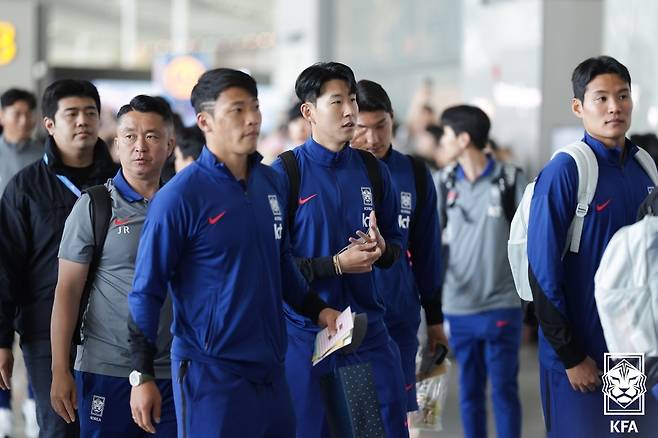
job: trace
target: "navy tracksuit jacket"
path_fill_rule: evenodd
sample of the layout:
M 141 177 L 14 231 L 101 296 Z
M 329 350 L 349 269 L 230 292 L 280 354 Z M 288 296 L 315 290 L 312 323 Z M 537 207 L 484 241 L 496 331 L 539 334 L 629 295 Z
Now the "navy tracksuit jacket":
M 222 368 L 247 377 L 255 382 L 265 382 L 282 371 L 286 347 L 286 334 L 282 305 L 283 297 L 294 307 L 302 306 L 308 286 L 293 261 L 284 231 L 286 193 L 283 189 L 280 178 L 268 167 L 259 163 L 256 154 L 250 157 L 250 174 L 245 184 L 235 179 L 223 163 L 218 162 L 208 149 L 204 148 L 199 159 L 162 188 L 153 199 L 144 225 L 136 262 L 136 272 L 129 300 L 131 314 L 137 326 L 152 343 L 156 338 L 159 310 L 170 284 L 174 310 L 172 353 L 216 364 Z
M 439 323 L 443 320 L 440 307 L 441 263 L 440 257 L 441 233 L 436 205 L 437 201 L 436 190 L 429 170 L 425 169 L 426 196 L 422 201 L 422 216 L 418 216 L 417 207 L 419 202 L 413 168 L 408 156 L 391 148 L 383 159 L 389 170 L 394 184 L 395 194 L 400 203 L 397 220 L 402 236 L 401 256 L 389 269 L 375 269 L 375 277 L 378 289 L 383 296 L 386 304 L 385 322 L 389 328 L 402 324 L 412 324 L 414 317 L 419 316 L 420 304 L 428 312 L 430 323 Z
M 390 337 L 384 323 L 385 301 L 377 286 L 374 273 L 336 275 L 330 258 L 348 244 L 348 238 L 355 235 L 356 230 L 367 231 L 369 213 L 376 208 L 377 224 L 387 244 L 387 250 L 375 266 L 390 267 L 398 256 L 402 238 L 398 225 L 399 204 L 386 164 L 377 161 L 383 188 L 382 200 L 373 199 L 374 191 L 363 159 L 358 152 L 347 146 L 338 152 L 332 152 L 310 138 L 306 143 L 293 150 L 298 163 L 300 178 L 300 187 L 297 211 L 290 231 L 293 254 L 301 260 L 302 266 L 314 289 L 331 307 L 342 310 L 349 306 L 353 312 L 366 313 L 368 318 L 368 332 L 356 355 L 333 354 L 315 367 L 311 367 L 311 358 L 317 326 L 289 306 L 285 307 L 288 324 L 289 348 L 286 360 L 286 369 L 297 416 L 297 434 L 306 438 L 325 437 L 329 434 L 320 391 L 319 379 L 333 368 L 352 363 L 369 362 L 372 367 L 385 429 L 388 437 L 404 437 L 408 435 L 406 424 L 406 402 L 399 350 Z M 288 180 L 281 159 L 273 162 L 273 168 Z
M 617 230 L 634 222 L 638 208 L 655 185 L 633 156 L 638 148 L 626 139 L 627 154 L 623 162 L 621 148 L 609 149 L 586 133 L 583 141 L 593 149 L 598 162 L 599 177 L 593 201 L 585 218 L 579 253 L 567 252 L 562 260 L 562 254 L 566 244 L 567 231 L 575 214 L 579 181 L 575 162 L 568 154 L 560 154 L 548 163 L 538 176 L 531 205 L 528 232 L 528 254 L 530 279 L 539 326 L 539 355 L 541 370 L 542 401 L 549 436 L 596 436 L 590 433 L 608 433 L 609 422 L 603 417 L 603 398 L 600 386 L 595 392 L 582 394 L 572 391 L 564 370 L 578 364 L 587 356 L 595 360 L 600 370 L 604 369 L 604 354 L 607 349 L 594 298 L 594 276 L 608 242 Z
M 389 269 L 376 268 L 374 271 L 377 288 L 382 295 L 386 306 L 385 322 L 391 336 L 399 347 L 402 360 L 408 411 L 418 410 L 415 387 L 416 375 L 416 356 L 418 348 L 417 334 L 420 321 L 420 306 L 424 308 L 428 324 L 436 324 L 442 322 L 440 285 L 441 277 L 441 234 L 438 215 L 436 190 L 429 170 L 423 166 L 426 191 L 424 199 L 420 200 L 416 188 L 416 178 L 410 157 L 390 148 L 383 160 L 390 171 L 400 208 L 397 217 L 402 239 L 401 256 Z
M 310 138 L 307 143 L 293 150 L 298 161 L 301 178 L 298 205 L 294 222 L 290 231 L 290 238 L 295 258 L 328 258 L 328 264 L 332 256 L 349 244 L 348 237 L 355 236 L 356 230 L 367 231 L 369 214 L 374 208 L 373 189 L 362 160 L 357 151 L 347 147 L 337 153 L 333 153 Z M 368 314 L 369 324 L 382 323 L 386 307 L 375 283 L 375 278 L 371 273 L 336 276 L 332 267 L 324 278 L 320 275 L 313 279 L 312 286 L 331 307 L 341 309 L 351 306 L 353 312 Z M 379 164 L 384 189 L 381 211 L 377 211 L 377 224 L 388 245 L 394 245 L 400 248 L 402 237 L 398 227 L 399 203 L 392 186 L 390 174 L 384 163 Z M 302 317 L 287 305 L 286 314 L 289 320 L 299 327 L 312 331 L 317 331 L 317 326 L 306 318 Z M 271 166 L 288 180 L 280 160 L 276 160 Z

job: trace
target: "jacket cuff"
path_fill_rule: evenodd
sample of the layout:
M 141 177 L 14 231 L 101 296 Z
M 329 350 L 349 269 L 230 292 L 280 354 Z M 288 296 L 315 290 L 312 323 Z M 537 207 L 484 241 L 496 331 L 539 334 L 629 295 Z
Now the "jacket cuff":
M 129 344 L 130 344 L 131 360 L 131 364 L 133 369 L 145 374 L 155 377 L 154 364 L 154 359 L 157 349 L 154 344 L 150 342 L 147 338 L 136 325 L 131 316 L 128 323 L 130 335 Z
M 313 321 L 317 324 L 320 312 L 330 306 L 314 291 L 310 289 L 304 297 L 304 299 L 299 309 L 299 313 Z
M 332 256 L 323 256 L 325 257 L 305 258 L 301 258 L 297 257 L 294 259 L 300 271 L 308 283 L 310 283 L 316 279 L 321 279 L 334 277 L 337 275 L 334 268 Z
M 382 255 L 374 264 L 378 268 L 386 269 L 393 265 L 394 262 L 399 258 L 400 252 L 400 248 L 397 244 L 393 244 L 388 242 L 386 244 L 386 249 Z
M 441 309 L 442 305 L 440 297 L 429 300 L 421 300 L 421 305 L 425 312 L 426 319 L 427 325 L 435 325 L 440 324 L 444 322 L 444 316 Z
M 565 369 L 569 369 L 581 363 L 587 356 L 573 341 L 563 345 L 556 350 L 557 355 L 565 367 Z
M 310 259 L 311 266 L 314 274 L 314 279 L 321 279 L 333 277 L 337 276 L 333 263 L 332 256 L 324 256 Z

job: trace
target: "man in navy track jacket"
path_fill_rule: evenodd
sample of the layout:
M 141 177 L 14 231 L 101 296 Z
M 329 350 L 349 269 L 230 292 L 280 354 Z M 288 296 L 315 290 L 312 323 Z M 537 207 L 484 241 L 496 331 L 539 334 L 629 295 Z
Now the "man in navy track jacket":
M 291 257 L 286 226 L 286 192 L 280 176 L 260 162 L 260 156 L 255 151 L 261 123 L 256 83 L 249 75 L 232 69 L 216 69 L 204 73 L 193 90 L 191 100 L 197 114 L 197 123 L 204 133 L 207 143 L 198 160 L 178 174 L 154 197 L 145 222 L 137 257 L 133 290 L 129 296 L 131 337 L 135 375 L 130 377 L 133 385 L 151 385 L 152 402 L 132 408 L 136 421 L 146 430 L 152 430 L 159 395 L 153 381 L 153 356 L 160 308 L 170 287 L 173 303 L 172 375 L 179 437 L 295 437 L 295 417 L 284 372 L 284 363 L 287 341 L 282 298 L 300 314 L 333 330 L 338 312 L 329 308 L 309 287 Z
M 300 184 L 297 211 L 290 229 L 292 247 L 313 287 L 332 307 L 343 310 L 348 304 L 354 312 L 368 314 L 368 328 L 366 337 L 356 353 L 351 355 L 334 354 L 312 368 L 311 360 L 317 327 L 293 309 L 286 307 L 289 348 L 286 360 L 286 369 L 296 410 L 298 434 L 306 438 L 327 437 L 329 433 L 320 391 L 319 378 L 333 369 L 346 364 L 369 362 L 372 367 L 385 429 L 388 437 L 404 437 L 408 435 L 406 424 L 406 402 L 399 349 L 390 337 L 384 322 L 385 307 L 383 298 L 377 287 L 372 267 L 389 268 L 398 258 L 401 246 L 401 236 L 397 222 L 399 207 L 388 170 L 383 163 L 376 161 L 382 189 L 378 195 L 368 174 L 365 158 L 348 144 L 354 133 L 357 112 L 356 83 L 352 70 L 344 64 L 330 62 L 316 64 L 305 69 L 297 78 L 295 90 L 302 103 L 302 113 L 311 125 L 312 137 L 304 144 L 293 150 L 299 168 Z M 272 164 L 280 174 L 286 175 L 281 159 Z M 342 251 L 356 231 L 360 237 Z
M 415 387 L 416 377 L 416 356 L 418 348 L 417 334 L 420 323 L 420 307 L 424 308 L 428 329 L 428 347 L 433 353 L 437 343 L 448 344 L 443 333 L 440 284 L 441 278 L 441 234 L 437 208 L 437 194 L 429 171 L 422 161 L 412 162 L 410 157 L 395 150 L 391 143 L 393 135 L 393 112 L 391 102 L 385 90 L 377 83 L 367 80 L 360 80 L 357 85 L 357 101 L 359 109 L 356 133 L 351 145 L 370 152 L 387 165 L 394 183 L 396 196 L 400 201 L 398 224 L 403 235 L 401 253 L 406 256 L 401 257 L 388 269 L 374 269 L 377 286 L 385 301 L 386 311 L 384 319 L 390 334 L 400 349 L 407 397 L 407 411 L 418 410 Z M 424 193 L 417 193 L 417 186 L 422 187 L 423 182 L 416 182 L 417 177 L 424 178 Z
M 608 242 L 617 230 L 634 222 L 638 207 L 653 188 L 653 182 L 634 158 L 638 148 L 625 137 L 630 126 L 633 105 L 631 95 L 631 79 L 627 68 L 613 58 L 603 56 L 587 59 L 578 65 L 572 75 L 573 92 L 572 111 L 582 121 L 585 131 L 583 140 L 595 153 L 599 172 L 595 195 L 586 215 L 578 254 L 568 251 L 563 256 L 568 231 L 576 210 L 579 178 L 575 162 L 568 154 L 560 154 L 546 165 L 538 176 L 531 204 L 528 231 L 528 253 L 530 282 L 540 327 L 539 336 L 540 386 L 546 427 L 549 437 L 563 437 L 607 436 L 612 432 L 609 420 L 615 417 L 604 417 L 604 403 L 600 375 L 604 368 L 604 354 L 607 348 L 594 297 L 594 276 Z M 648 429 L 640 427 L 641 436 L 653 436 Z

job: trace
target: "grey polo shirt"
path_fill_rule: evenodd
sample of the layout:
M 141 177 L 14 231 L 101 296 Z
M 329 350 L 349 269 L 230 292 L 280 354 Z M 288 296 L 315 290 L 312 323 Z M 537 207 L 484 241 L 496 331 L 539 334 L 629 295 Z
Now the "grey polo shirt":
M 8 143 L 4 136 L 0 136 L 0 197 L 12 177 L 27 165 L 43 157 L 44 153 L 44 148 L 36 142 L 31 140 L 21 144 L 16 144 Z
M 502 170 L 502 164 L 490 159 L 481 176 L 472 183 L 466 179 L 458 168 L 453 192 L 454 204 L 448 208 L 445 199 L 438 201 L 439 215 L 446 209 L 447 223 L 443 233 L 443 243 L 449 247 L 448 263 L 444 280 L 442 300 L 444 314 L 467 315 L 496 309 L 520 307 L 521 302 L 515 290 L 507 255 L 507 246 L 510 224 L 502 208 L 501 199 L 501 191 L 497 184 Z M 519 171 L 515 182 L 516 204 L 520 201 L 527 183 L 526 177 Z M 437 193 L 447 193 L 438 181 Z
M 130 358 L 128 322 L 129 313 L 127 297 L 131 290 L 139 239 L 147 211 L 148 202 L 132 189 L 120 172 L 106 184 L 110 192 L 112 203 L 112 217 L 102 254 L 90 294 L 88 306 L 84 321 L 84 342 L 78 347 L 75 365 L 75 370 L 117 377 L 127 377 L 132 370 Z M 90 201 L 87 194 L 83 194 L 73 208 L 66 222 L 59 250 L 59 258 L 79 263 L 88 264 L 92 262 L 94 241 L 89 208 Z M 170 359 L 172 309 L 171 300 L 168 296 L 161 310 L 155 364 L 156 378 L 171 379 Z

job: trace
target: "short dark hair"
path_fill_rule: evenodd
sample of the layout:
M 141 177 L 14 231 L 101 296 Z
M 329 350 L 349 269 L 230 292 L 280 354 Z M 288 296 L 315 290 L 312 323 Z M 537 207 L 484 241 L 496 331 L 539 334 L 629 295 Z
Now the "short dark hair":
M 369 112 L 384 111 L 393 116 L 392 104 L 388 95 L 381 85 L 373 81 L 362 79 L 357 84 L 356 90 L 358 107 L 360 112 Z
M 303 115 L 301 111 L 301 102 L 295 102 L 289 109 L 287 113 L 287 120 L 286 118 L 287 123 L 289 123 L 299 118 L 303 118 Z
M 574 98 L 579 99 L 582 103 L 587 85 L 598 76 L 604 74 L 616 74 L 631 87 L 631 77 L 627 68 L 614 58 L 608 56 L 590 57 L 580 63 L 573 71 L 571 80 L 572 84 Z
M 26 90 L 21 89 L 17 88 L 11 88 L 6 91 L 0 96 L 0 106 L 3 108 L 10 106 L 19 101 L 23 101 L 27 103 L 31 111 L 36 108 L 36 98 L 34 94 Z
M 336 62 L 321 62 L 312 65 L 301 72 L 296 81 L 295 86 L 295 91 L 297 96 L 301 102 L 308 102 L 315 103 L 317 99 L 322 93 L 322 87 L 328 81 L 337 79 L 346 82 L 351 94 L 356 94 L 356 80 L 353 72 L 350 67 L 344 64 Z
M 426 126 L 425 131 L 429 133 L 434 139 L 436 143 L 440 142 L 441 139 L 444 133 L 444 129 L 439 125 L 433 124 L 429 124 L 431 125 Z
M 179 135 L 177 135 L 176 144 L 184 158 L 191 157 L 196 160 L 201 152 L 205 143 L 205 139 L 202 131 L 197 125 L 183 128 Z
M 97 110 L 100 115 L 101 106 L 99 94 L 95 86 L 90 82 L 86 80 L 63 79 L 54 82 L 45 89 L 42 99 L 42 111 L 44 116 L 53 120 L 57 111 L 59 100 L 69 97 L 84 97 L 93 99 L 96 105 Z
M 130 103 L 122 106 L 117 113 L 117 121 L 120 120 L 122 116 L 130 112 L 135 111 L 143 113 L 155 113 L 161 116 L 166 125 L 173 128 L 173 115 L 170 106 L 163 99 L 156 97 L 145 95 L 137 95 L 131 99 Z
M 172 114 L 172 119 L 174 130 L 177 134 L 181 130 L 185 128 L 181 116 L 176 112 L 172 108 L 168 100 L 163 96 L 155 95 L 154 98 L 160 101 L 169 108 Z
M 256 81 L 248 74 L 241 71 L 227 68 L 217 68 L 206 72 L 200 77 L 191 94 L 191 103 L 197 114 L 204 110 L 203 105 L 208 102 L 214 102 L 222 92 L 229 88 L 237 87 L 245 90 L 255 98 L 258 98 L 258 93 Z
M 445 127 L 449 127 L 458 135 L 465 132 L 470 136 L 471 141 L 475 147 L 481 150 L 485 148 L 488 138 L 489 132 L 491 125 L 489 117 L 480 108 L 469 105 L 458 105 L 445 109 L 441 116 L 441 124 Z

